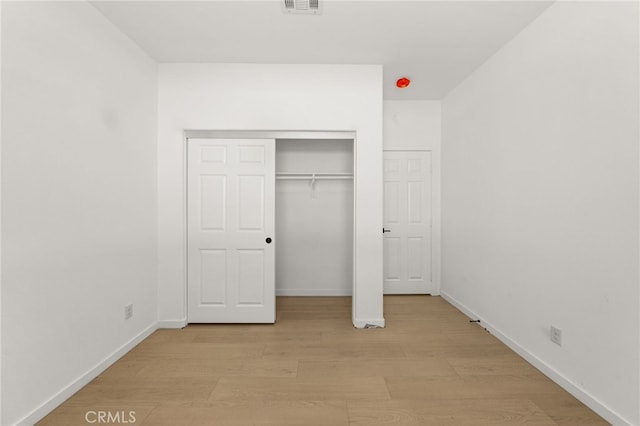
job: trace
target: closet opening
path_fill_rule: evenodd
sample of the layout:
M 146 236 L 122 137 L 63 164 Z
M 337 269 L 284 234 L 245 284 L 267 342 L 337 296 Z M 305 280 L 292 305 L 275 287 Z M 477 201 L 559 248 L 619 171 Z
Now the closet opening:
M 354 139 L 276 139 L 276 181 L 275 232 L 276 250 L 275 287 L 277 296 L 352 296 L 354 280 Z
M 355 200 L 355 134 L 351 132 L 193 131 L 185 131 L 186 151 L 186 197 L 185 202 L 187 262 L 186 280 L 187 322 L 192 323 L 273 323 L 276 319 L 276 296 L 340 296 L 355 309 Z

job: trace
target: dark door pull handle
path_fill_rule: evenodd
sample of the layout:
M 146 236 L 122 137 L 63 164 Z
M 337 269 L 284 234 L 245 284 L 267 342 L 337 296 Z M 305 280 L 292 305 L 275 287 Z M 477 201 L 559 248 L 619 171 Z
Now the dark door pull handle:
M 266 237 L 266 243 L 269 244 L 273 241 L 272 240 L 269 236 L 267 239 Z
M 383 234 L 389 232 L 391 232 L 391 230 L 386 230 L 384 227 L 383 230 Z

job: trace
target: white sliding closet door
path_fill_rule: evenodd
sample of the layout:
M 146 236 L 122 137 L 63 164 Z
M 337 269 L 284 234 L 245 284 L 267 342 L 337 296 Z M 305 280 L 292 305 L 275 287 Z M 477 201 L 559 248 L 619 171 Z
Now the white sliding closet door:
M 385 231 L 384 236 L 384 294 L 429 294 L 433 293 L 431 273 L 432 259 L 431 248 L 432 241 L 431 216 L 431 153 L 422 151 L 384 151 L 384 227 Z
M 188 139 L 187 210 L 188 242 L 188 321 L 202 323 L 275 323 L 275 244 L 272 240 L 274 236 L 275 206 L 275 139 Z

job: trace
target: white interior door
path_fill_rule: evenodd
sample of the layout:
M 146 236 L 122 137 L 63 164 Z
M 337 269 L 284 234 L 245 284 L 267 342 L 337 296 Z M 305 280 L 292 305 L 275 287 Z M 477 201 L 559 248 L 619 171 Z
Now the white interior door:
M 384 294 L 430 294 L 434 291 L 432 287 L 431 220 L 431 153 L 423 151 L 384 151 L 384 158 L 384 249 Z
M 273 240 L 275 225 L 275 139 L 188 139 L 187 208 L 188 244 L 188 321 L 200 323 L 275 323 L 275 244 Z

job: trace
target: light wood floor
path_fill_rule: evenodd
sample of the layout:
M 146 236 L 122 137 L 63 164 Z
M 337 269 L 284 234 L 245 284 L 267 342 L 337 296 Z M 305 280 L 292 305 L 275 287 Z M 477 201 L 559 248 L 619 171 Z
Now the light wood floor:
M 86 411 L 135 412 L 136 425 L 166 426 L 239 426 L 262 425 L 292 426 L 495 425 L 599 425 L 607 423 L 481 328 L 439 297 L 419 296 L 385 296 L 386 329 L 354 329 L 351 324 L 351 299 L 338 297 L 278 298 L 276 325 L 191 325 L 181 330 L 160 330 L 156 332 L 39 423 L 43 425 L 86 425 Z

